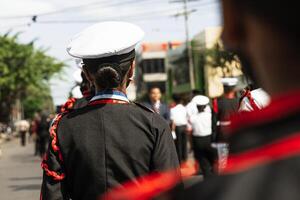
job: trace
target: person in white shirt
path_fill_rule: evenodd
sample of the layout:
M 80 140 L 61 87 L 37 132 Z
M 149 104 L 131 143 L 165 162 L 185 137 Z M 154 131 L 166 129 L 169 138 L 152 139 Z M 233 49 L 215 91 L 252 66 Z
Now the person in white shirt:
M 213 163 L 216 157 L 216 153 L 214 149 L 213 149 L 211 145 L 212 135 L 212 114 L 210 109 L 206 109 L 209 107 L 209 98 L 205 96 L 199 95 L 193 101 L 196 105 L 198 112 L 190 117 L 190 121 L 192 128 L 192 144 L 195 158 L 198 162 L 200 166 L 202 172 L 205 178 L 209 176 L 213 175 Z
M 256 111 L 261 109 L 269 105 L 270 101 L 270 97 L 262 88 L 258 88 L 250 91 L 249 87 L 244 90 L 244 93 L 241 98 L 239 108 L 239 112 L 247 112 Z
M 187 112 L 186 108 L 183 104 L 183 99 L 178 95 L 173 95 L 173 100 L 175 101 L 176 105 L 175 107 L 171 109 L 170 114 L 171 112 L 170 116 L 171 122 L 173 139 L 175 140 L 175 144 L 178 156 L 180 162 L 182 162 L 186 161 L 187 157 L 187 123 L 188 125 Z
M 26 135 L 29 130 L 30 125 L 28 121 L 26 120 L 21 120 L 17 122 L 16 125 L 18 131 L 21 139 L 21 146 L 25 146 L 26 144 Z

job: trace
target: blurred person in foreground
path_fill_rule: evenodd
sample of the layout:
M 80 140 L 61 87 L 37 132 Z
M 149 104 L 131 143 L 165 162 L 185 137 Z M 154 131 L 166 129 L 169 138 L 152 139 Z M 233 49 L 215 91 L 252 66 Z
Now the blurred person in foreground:
M 297 170 L 300 166 L 300 126 L 299 122 L 300 100 L 300 81 L 299 34 L 299 3 L 295 1 L 265 0 L 222 0 L 224 21 L 223 40 L 226 47 L 239 55 L 244 71 L 253 81 L 262 86 L 271 97 L 271 104 L 263 109 L 238 115 L 232 119 L 228 135 L 230 150 L 227 166 L 220 176 L 194 186 L 186 190 L 183 196 L 175 199 L 202 199 L 261 200 L 279 200 L 286 199 L 293 200 L 300 199 L 300 174 Z
M 173 99 L 176 104 L 176 106 L 172 108 L 171 107 L 170 114 L 171 123 L 173 139 L 175 140 L 176 148 L 178 156 L 180 163 L 181 163 L 187 160 L 187 154 L 188 156 L 187 147 L 187 125 L 188 121 L 187 116 L 187 112 L 186 108 L 183 104 L 183 97 L 177 94 L 173 94 Z
M 161 89 L 158 87 L 151 87 L 149 91 L 149 102 L 145 102 L 144 105 L 149 108 L 153 110 L 160 115 L 168 122 L 170 122 L 170 110 L 167 104 L 163 103 L 161 99 L 162 97 Z
M 135 47 L 144 35 L 143 31 L 135 25 L 124 22 L 101 22 L 85 29 L 73 38 L 67 50 L 71 56 L 83 58 L 83 68 L 86 78 L 96 87 L 96 94 L 89 102 L 87 106 L 72 111 L 72 101 L 63 108 L 64 112 L 57 116 L 50 130 L 51 140 L 48 151 L 42 164 L 44 171 L 43 182 L 41 192 L 41 199 L 46 200 L 68 199 L 79 200 L 93 200 L 113 187 L 117 186 L 122 187 L 122 183 L 129 180 L 134 180 L 137 186 L 142 183 L 135 178 L 153 172 L 161 172 L 180 167 L 169 125 L 160 116 L 149 109 L 139 104 L 130 102 L 126 95 L 126 90 L 132 78 L 134 69 Z M 180 177 L 179 170 L 176 176 Z
M 238 200 L 280 200 L 284 199 L 295 200 L 300 200 L 300 122 L 300 67 L 299 46 L 300 40 L 299 1 L 283 0 L 222 0 L 223 20 L 223 39 L 225 47 L 239 55 L 244 72 L 262 87 L 271 97 L 271 102 L 267 107 L 257 111 L 242 113 L 232 119 L 227 135 L 230 147 L 230 153 L 226 169 L 217 177 L 213 177 L 186 189 L 183 195 L 172 196 L 170 192 L 164 199 Z M 151 199 L 159 194 L 154 192 L 146 199 Z M 164 181 L 157 178 L 157 183 Z M 158 192 L 162 195 L 162 189 Z

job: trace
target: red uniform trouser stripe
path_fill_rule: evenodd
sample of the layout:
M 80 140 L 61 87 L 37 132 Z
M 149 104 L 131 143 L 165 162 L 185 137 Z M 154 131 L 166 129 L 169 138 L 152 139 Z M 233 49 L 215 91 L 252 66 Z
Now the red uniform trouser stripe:
M 227 165 L 222 174 L 227 174 L 238 173 L 249 169 L 254 167 L 263 165 L 280 160 L 295 156 L 300 155 L 300 133 L 296 133 L 291 136 L 287 137 L 261 147 L 244 152 L 238 154 L 230 155 L 228 159 Z

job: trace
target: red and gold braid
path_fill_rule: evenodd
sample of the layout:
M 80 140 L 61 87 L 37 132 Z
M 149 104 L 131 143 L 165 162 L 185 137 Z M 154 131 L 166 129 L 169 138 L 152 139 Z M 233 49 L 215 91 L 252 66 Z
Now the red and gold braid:
M 61 113 L 57 115 L 50 129 L 50 136 L 52 140 L 51 142 L 51 146 L 53 150 L 53 151 L 57 153 L 60 161 L 63 162 L 63 159 L 62 154 L 58 145 L 57 144 L 57 131 L 58 125 L 63 116 L 72 110 L 73 107 L 76 100 L 75 98 L 72 98 L 68 100 L 61 109 Z M 41 164 L 42 169 L 43 168 L 47 175 L 53 177 L 54 180 L 58 180 L 59 181 L 64 179 L 65 178 L 65 174 L 63 173 L 60 175 L 54 171 L 51 171 L 46 163 L 47 159 L 47 156 L 45 156 Z
M 41 164 L 42 169 L 43 168 L 47 175 L 48 176 L 52 177 L 54 180 L 59 181 L 63 180 L 65 178 L 65 174 L 64 173 L 58 174 L 57 172 L 49 170 L 49 168 L 47 164 L 43 162 Z

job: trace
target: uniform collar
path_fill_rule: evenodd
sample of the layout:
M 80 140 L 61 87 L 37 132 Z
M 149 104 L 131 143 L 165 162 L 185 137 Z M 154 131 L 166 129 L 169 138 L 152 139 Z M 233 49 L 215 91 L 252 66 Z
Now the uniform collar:
M 123 92 L 116 90 L 103 90 L 105 91 L 101 91 L 97 93 L 96 94 L 90 101 L 91 102 L 99 100 L 107 99 L 123 101 L 129 103 L 129 101 L 127 97 Z
M 274 121 L 286 118 L 291 115 L 295 113 L 300 112 L 300 90 L 296 91 L 290 92 L 280 95 L 273 97 L 269 106 L 260 110 L 238 114 L 231 118 L 231 124 L 228 133 L 234 133 L 242 129 L 248 128 L 253 126 L 257 126 Z

